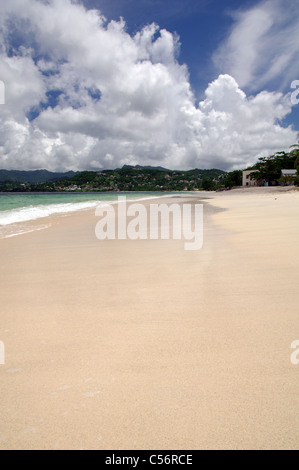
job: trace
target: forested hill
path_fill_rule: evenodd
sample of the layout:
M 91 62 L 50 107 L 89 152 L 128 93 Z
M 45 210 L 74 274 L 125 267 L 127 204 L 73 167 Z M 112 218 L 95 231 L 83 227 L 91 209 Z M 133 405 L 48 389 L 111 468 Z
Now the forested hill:
M 185 171 L 174 171 L 165 169 L 161 167 L 140 167 L 124 166 L 123 168 L 112 170 L 72 172 L 66 173 L 52 173 L 45 170 L 41 170 L 34 172 L 10 171 L 0 170 L 0 190 L 3 191 L 162 191 L 174 191 L 204 189 L 212 189 L 227 173 L 221 170 L 215 169 L 196 169 Z

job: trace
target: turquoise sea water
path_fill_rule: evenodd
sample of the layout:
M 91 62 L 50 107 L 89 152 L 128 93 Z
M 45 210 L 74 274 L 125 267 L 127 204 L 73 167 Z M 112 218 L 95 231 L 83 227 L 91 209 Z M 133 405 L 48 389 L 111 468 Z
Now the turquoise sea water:
M 46 228 L 45 222 L 47 217 L 56 214 L 66 215 L 71 212 L 86 210 L 95 208 L 99 205 L 117 201 L 119 196 L 126 196 L 127 200 L 145 199 L 166 196 L 166 193 L 162 193 L 152 192 L 148 193 L 144 192 L 138 193 L 129 193 L 4 193 L 0 194 L 0 238 L 12 236 L 27 232 L 36 229 Z M 29 228 L 26 223 L 34 221 L 39 221 L 43 219 L 44 225 L 38 224 Z
M 32 207 L 44 205 L 63 204 L 73 204 L 81 202 L 94 201 L 114 201 L 120 196 L 125 196 L 129 199 L 143 198 L 165 195 L 165 193 L 161 193 L 151 192 L 147 193 L 143 192 L 139 193 L 96 193 L 72 193 L 67 193 L 0 193 L 0 212 L 27 207 Z

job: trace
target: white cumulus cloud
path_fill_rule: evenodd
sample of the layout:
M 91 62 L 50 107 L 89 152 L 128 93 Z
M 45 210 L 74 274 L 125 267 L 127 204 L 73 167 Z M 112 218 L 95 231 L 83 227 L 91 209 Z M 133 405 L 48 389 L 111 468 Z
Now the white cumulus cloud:
M 239 85 L 253 91 L 273 85 L 280 90 L 289 89 L 292 81 L 298 78 L 299 58 L 299 15 L 298 4 L 293 0 L 264 0 L 249 9 L 242 9 L 232 14 L 234 23 L 226 41 L 220 45 L 214 56 L 214 62 L 221 71 L 225 71 L 233 76 L 238 81 Z
M 291 110 L 290 100 L 281 93 L 262 92 L 253 96 L 246 96 L 232 74 L 222 74 L 207 86 L 204 100 L 197 104 L 191 89 L 187 67 L 178 62 L 180 42 L 177 36 L 153 24 L 146 26 L 133 36 L 127 33 L 125 20 L 107 22 L 98 10 L 87 10 L 79 3 L 73 3 L 69 0 L 13 0 L 0 5 L 0 78 L 6 85 L 6 104 L 0 106 L 0 168 L 26 169 L 45 168 L 52 170 L 112 168 L 126 164 L 160 165 L 173 169 L 216 167 L 226 169 L 241 168 L 253 163 L 261 155 L 268 155 L 278 150 L 287 149 L 296 139 L 295 130 L 281 125 L 281 121 Z M 253 47 L 252 56 L 254 61 L 257 53 Z

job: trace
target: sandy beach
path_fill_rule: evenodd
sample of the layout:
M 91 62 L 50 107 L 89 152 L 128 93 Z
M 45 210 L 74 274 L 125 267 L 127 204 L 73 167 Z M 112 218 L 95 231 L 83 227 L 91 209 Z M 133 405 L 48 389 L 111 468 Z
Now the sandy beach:
M 189 450 L 198 449 L 299 449 L 299 399 L 298 388 L 299 366 L 291 363 L 291 343 L 299 338 L 299 243 L 299 191 L 286 188 L 246 188 L 222 192 L 188 193 L 162 202 L 204 204 L 204 242 L 201 250 L 185 251 L 182 240 L 98 240 L 95 235 L 96 218 L 94 210 L 61 217 L 51 217 L 51 227 L 0 241 L 1 273 L 1 306 L 0 339 L 5 345 L 5 364 L 0 366 L 0 449 L 101 449 L 110 450 L 133 449 Z

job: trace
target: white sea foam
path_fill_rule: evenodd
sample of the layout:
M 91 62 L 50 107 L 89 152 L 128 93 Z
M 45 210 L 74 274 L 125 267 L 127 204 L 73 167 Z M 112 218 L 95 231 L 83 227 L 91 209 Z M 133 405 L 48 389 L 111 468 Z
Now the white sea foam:
M 66 215 L 73 212 L 88 210 L 94 209 L 99 206 L 104 207 L 110 205 L 118 204 L 118 199 L 113 200 L 92 200 L 80 202 L 60 203 L 33 205 L 2 211 L 0 211 L 0 238 L 8 238 L 32 232 L 38 230 L 42 230 L 48 227 L 50 225 L 40 225 L 40 223 L 33 228 L 32 226 L 27 226 L 27 222 L 34 221 L 48 217 L 52 215 Z M 127 198 L 127 203 L 136 202 L 166 197 L 172 197 L 169 195 L 155 196 L 136 198 Z
M 80 202 L 50 204 L 46 205 L 29 206 L 0 212 L 0 226 L 5 226 L 13 224 L 31 221 L 57 214 L 67 214 L 71 212 L 93 209 L 99 206 L 104 207 L 111 204 L 117 204 L 119 200 L 107 200 L 103 201 L 95 200 Z M 132 199 L 127 199 L 127 202 L 134 202 L 165 197 L 170 197 L 169 196 L 156 196 Z
M 12 233 L 1 233 L 1 229 L 0 232 L 0 239 L 2 234 L 3 238 L 10 238 L 25 234 L 37 231 L 43 230 L 49 227 L 49 225 L 43 225 L 43 226 L 32 228 L 34 229 L 22 228 L 18 227 L 17 231 L 16 231 Z
M 32 206 L 9 210 L 0 212 L 0 226 L 7 226 L 7 225 L 35 220 L 57 214 L 66 214 L 72 212 L 91 209 L 96 207 L 100 204 L 101 205 L 106 204 L 106 200 L 105 203 L 97 201 L 85 201 L 87 202 L 69 203 L 64 203 L 44 205 Z

